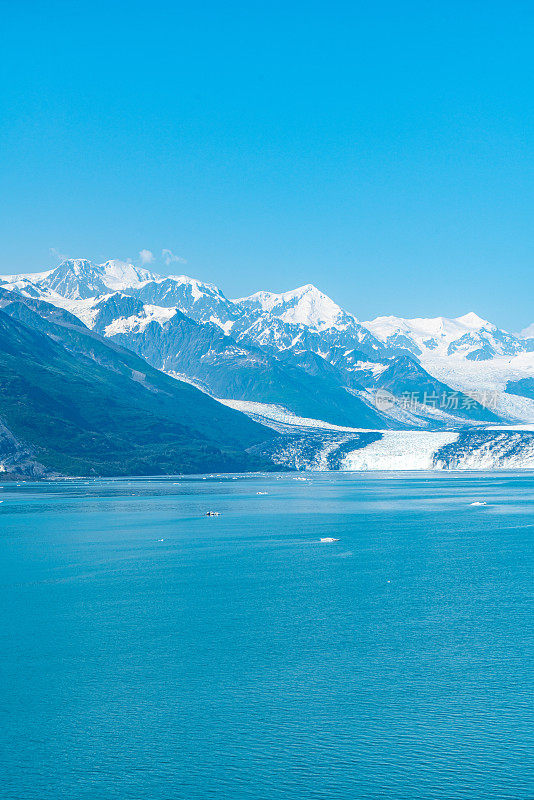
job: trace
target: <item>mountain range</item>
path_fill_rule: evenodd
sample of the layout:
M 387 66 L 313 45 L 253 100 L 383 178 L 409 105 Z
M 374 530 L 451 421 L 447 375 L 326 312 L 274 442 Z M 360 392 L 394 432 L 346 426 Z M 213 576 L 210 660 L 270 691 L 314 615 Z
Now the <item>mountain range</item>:
M 229 300 L 217 286 L 184 276 L 161 276 L 116 259 L 98 265 L 84 259 L 67 259 L 55 268 L 38 273 L 0 277 L 0 307 L 6 336 L 18 340 L 23 334 L 16 324 L 26 326 L 36 341 L 23 352 L 42 358 L 49 342 L 62 349 L 63 386 L 72 378 L 73 357 L 73 338 L 91 363 L 83 361 L 83 370 L 103 369 L 101 353 L 107 352 L 105 368 L 117 374 L 129 370 L 151 376 L 148 383 L 159 391 L 148 392 L 144 383 L 127 378 L 129 384 L 109 386 L 110 374 L 91 381 L 93 388 L 99 384 L 103 398 L 109 391 L 123 403 L 145 404 L 146 397 L 158 397 L 159 411 L 170 425 L 171 405 L 162 404 L 159 394 L 181 394 L 180 401 L 198 406 L 199 414 L 187 414 L 187 429 L 206 436 L 205 424 L 200 422 L 201 409 L 214 409 L 208 439 L 221 455 L 213 463 L 244 463 L 254 457 L 244 451 L 269 440 L 273 428 L 290 420 L 297 426 L 308 420 L 324 426 L 376 431 L 453 431 L 534 422 L 534 339 L 531 326 L 521 334 L 511 334 L 470 312 L 457 318 L 409 319 L 387 316 L 363 323 L 311 284 L 280 294 L 265 291 Z M 10 414 L 0 407 L 0 417 L 15 438 L 22 436 Z M 229 412 L 240 435 L 228 436 L 228 424 L 214 421 Z M 264 424 L 260 426 L 226 406 L 232 406 Z M 109 353 L 129 366 L 118 369 Z M 185 466 L 191 471 L 201 466 L 193 461 Z M 94 462 L 93 468 L 101 472 L 106 465 Z M 178 454 L 173 462 L 175 471 L 180 461 Z M 142 449 L 149 440 L 137 443 Z

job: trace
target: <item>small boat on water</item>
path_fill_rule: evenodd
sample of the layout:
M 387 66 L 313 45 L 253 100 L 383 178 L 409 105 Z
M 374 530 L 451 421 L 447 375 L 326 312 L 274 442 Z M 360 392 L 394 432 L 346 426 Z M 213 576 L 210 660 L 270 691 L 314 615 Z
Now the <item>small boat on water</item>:
M 326 537 L 325 538 L 321 538 L 320 541 L 322 543 L 329 543 L 338 542 L 339 540 L 338 538 Z
M 206 516 L 211 517 L 219 516 L 220 514 L 220 512 L 214 511 L 207 511 L 206 514 Z

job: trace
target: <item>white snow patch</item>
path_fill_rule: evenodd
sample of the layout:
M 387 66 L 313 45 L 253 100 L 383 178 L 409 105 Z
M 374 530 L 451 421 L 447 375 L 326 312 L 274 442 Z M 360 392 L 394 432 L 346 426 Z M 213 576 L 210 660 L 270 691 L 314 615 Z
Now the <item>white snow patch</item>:
M 382 364 L 374 362 L 367 362 L 361 361 L 356 363 L 348 369 L 352 370 L 363 370 L 371 372 L 374 378 L 378 377 L 385 371 L 389 368 L 390 364 Z
M 106 327 L 104 332 L 107 337 L 132 331 L 141 332 L 152 322 L 157 322 L 162 325 L 176 315 L 176 308 L 170 308 L 151 305 L 144 305 L 144 314 L 119 318 L 115 320 Z
M 231 319 L 223 323 L 219 319 L 213 315 L 211 315 L 209 321 L 210 322 L 216 325 L 223 331 L 225 335 L 229 335 L 234 323 Z

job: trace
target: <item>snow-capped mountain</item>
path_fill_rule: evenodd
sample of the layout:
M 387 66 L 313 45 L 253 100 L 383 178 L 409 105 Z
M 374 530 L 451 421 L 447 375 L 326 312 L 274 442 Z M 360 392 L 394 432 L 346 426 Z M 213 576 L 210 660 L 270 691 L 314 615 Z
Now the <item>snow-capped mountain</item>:
M 390 348 L 403 347 L 419 357 L 436 356 L 446 357 L 458 353 L 469 360 L 477 361 L 490 359 L 496 356 L 513 356 L 525 349 L 524 342 L 471 312 L 455 319 L 449 319 L 442 317 L 427 319 L 422 318 L 406 319 L 391 316 L 377 318 L 364 324 L 376 337 Z
M 364 323 L 382 343 L 390 347 L 401 346 L 409 350 L 427 371 L 452 388 L 481 399 L 503 418 L 511 421 L 520 420 L 527 422 L 534 420 L 534 402 L 525 398 L 523 381 L 534 375 L 534 339 L 519 337 L 498 328 L 490 322 L 472 312 L 455 319 L 441 317 L 433 319 L 404 319 L 396 317 L 380 317 L 370 322 Z
M 263 291 L 258 292 L 248 297 L 238 299 L 233 301 L 244 309 L 251 311 L 262 311 L 272 315 L 287 323 L 303 325 L 312 330 L 319 332 L 332 329 L 344 330 L 347 326 L 356 321 L 354 317 L 346 312 L 310 283 L 299 288 L 279 294 Z
M 300 416 L 320 418 L 332 424 L 372 428 L 447 428 L 500 421 L 534 420 L 534 403 L 529 382 L 534 375 L 534 339 L 510 334 L 472 313 L 457 318 L 411 319 L 384 316 L 363 324 L 311 284 L 281 294 L 262 292 L 230 301 L 217 286 L 184 276 L 162 276 L 114 259 L 98 265 L 83 259 L 68 259 L 54 269 L 31 275 L 13 275 L 0 278 L 3 288 L 68 310 L 88 327 L 136 352 L 157 368 L 201 386 L 209 394 L 229 401 L 273 405 Z
M 118 260 L 111 260 L 97 266 L 84 259 L 70 259 L 63 262 L 56 268 L 44 274 L 35 282 L 40 288 L 54 292 L 66 298 L 72 300 L 89 298 L 110 291 L 117 291 L 127 288 L 138 286 L 152 277 L 148 271 Z M 15 280 L 24 276 L 13 276 Z

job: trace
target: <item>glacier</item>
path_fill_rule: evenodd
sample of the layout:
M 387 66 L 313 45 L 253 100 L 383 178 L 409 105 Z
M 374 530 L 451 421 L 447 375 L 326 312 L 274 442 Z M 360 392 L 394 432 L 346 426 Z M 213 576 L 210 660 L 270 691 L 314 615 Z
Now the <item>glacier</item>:
M 364 431 L 344 432 L 308 427 L 285 428 L 285 432 L 268 444 L 255 447 L 253 451 L 270 457 L 278 466 L 301 470 L 324 471 L 400 471 L 455 470 L 483 471 L 504 470 L 534 470 L 534 431 L 519 430 L 446 432 L 410 431 Z

